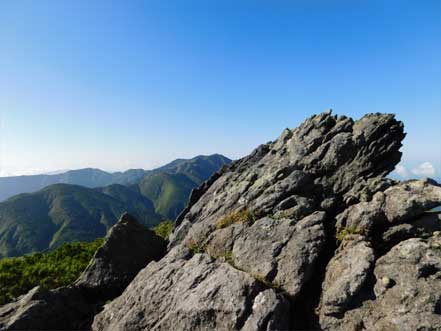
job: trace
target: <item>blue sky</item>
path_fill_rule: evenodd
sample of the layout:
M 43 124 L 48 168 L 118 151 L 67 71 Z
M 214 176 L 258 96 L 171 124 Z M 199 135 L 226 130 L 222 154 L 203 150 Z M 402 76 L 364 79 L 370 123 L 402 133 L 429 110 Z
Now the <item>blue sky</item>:
M 400 174 L 441 174 L 441 19 L 441 1 L 228 1 L 83 1 L 5 0 L 0 3 L 0 109 L 1 113 L 0 150 L 0 174 L 20 174 L 86 167 L 97 167 L 107 170 L 119 170 L 137 167 L 152 168 L 178 157 L 191 157 L 198 154 L 222 153 L 232 158 L 244 156 L 259 144 L 276 138 L 285 127 L 294 128 L 306 117 L 330 108 L 336 113 L 358 118 L 367 112 L 392 112 L 405 122 L 407 137 L 404 142 Z

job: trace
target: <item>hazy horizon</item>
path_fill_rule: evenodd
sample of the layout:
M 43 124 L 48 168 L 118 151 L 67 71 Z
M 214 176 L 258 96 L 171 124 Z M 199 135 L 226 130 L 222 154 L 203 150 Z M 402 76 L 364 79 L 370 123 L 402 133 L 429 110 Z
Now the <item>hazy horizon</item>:
M 40 1 L 4 1 L 0 6 L 0 71 L 0 176 L 45 173 L 65 169 L 96 168 L 113 172 L 135 168 L 152 169 L 175 159 L 218 153 L 234 159 L 245 156 L 261 143 L 276 139 L 285 127 L 294 128 L 311 115 L 332 108 L 335 114 L 351 116 L 356 119 L 369 112 L 395 113 L 398 120 L 404 121 L 407 136 L 404 141 L 402 161 L 396 173 L 403 178 L 424 176 L 439 177 L 441 173 L 441 87 L 440 2 L 384 1 L 357 2 L 337 1 L 257 3 L 253 1 L 231 2 L 174 1 L 165 3 L 157 1 L 106 2 L 81 0 L 73 2 L 44 0 Z

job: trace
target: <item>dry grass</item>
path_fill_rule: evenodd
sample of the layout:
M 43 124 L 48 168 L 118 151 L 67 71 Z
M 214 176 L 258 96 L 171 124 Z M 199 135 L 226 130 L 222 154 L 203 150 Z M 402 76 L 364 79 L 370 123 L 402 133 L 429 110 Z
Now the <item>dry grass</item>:
M 243 210 L 236 211 L 229 214 L 220 219 L 216 224 L 216 229 L 220 229 L 225 228 L 233 224 L 242 222 L 245 223 L 253 223 L 255 220 L 255 216 L 252 212 L 247 209 L 241 209 Z

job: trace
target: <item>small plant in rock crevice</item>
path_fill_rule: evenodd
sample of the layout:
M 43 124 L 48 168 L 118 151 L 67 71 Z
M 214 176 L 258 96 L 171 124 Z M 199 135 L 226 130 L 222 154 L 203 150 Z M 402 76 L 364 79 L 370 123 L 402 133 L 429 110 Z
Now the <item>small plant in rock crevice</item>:
M 353 226 L 348 226 L 343 228 L 335 234 L 337 242 L 342 242 L 345 238 L 346 236 L 351 235 L 356 235 L 354 234 L 363 235 L 367 234 L 365 228 L 355 225 L 351 225 Z
M 286 291 L 287 290 L 283 289 L 282 285 L 269 281 L 264 277 L 259 275 L 254 274 L 250 274 L 252 277 L 256 279 L 256 281 L 257 281 L 265 286 L 265 287 L 273 289 L 278 292 L 286 293 Z
M 252 224 L 256 219 L 256 218 L 253 212 L 247 209 L 241 209 L 243 210 L 236 211 L 229 214 L 220 219 L 216 224 L 216 229 L 220 229 L 225 228 L 233 224 L 242 222 L 243 223 L 250 223 Z
M 204 246 L 197 243 L 194 239 L 190 239 L 186 244 L 186 246 L 189 250 L 189 251 L 192 256 L 196 254 L 203 253 L 205 252 L 205 248 Z

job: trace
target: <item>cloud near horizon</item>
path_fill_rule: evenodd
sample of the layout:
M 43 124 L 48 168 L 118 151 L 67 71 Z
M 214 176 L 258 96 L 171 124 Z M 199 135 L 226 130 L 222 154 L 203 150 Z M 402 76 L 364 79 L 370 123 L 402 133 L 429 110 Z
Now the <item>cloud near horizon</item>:
M 417 176 L 418 177 L 435 177 L 436 173 L 436 170 L 432 163 L 428 162 L 423 162 L 416 167 L 411 169 L 410 171 L 404 166 L 400 164 L 398 164 L 395 168 L 395 173 L 399 176 L 404 179 L 408 179 L 413 175 Z
M 429 162 L 425 162 L 414 168 L 411 171 L 414 175 L 427 177 L 431 177 L 435 176 L 436 172 L 435 167 Z

